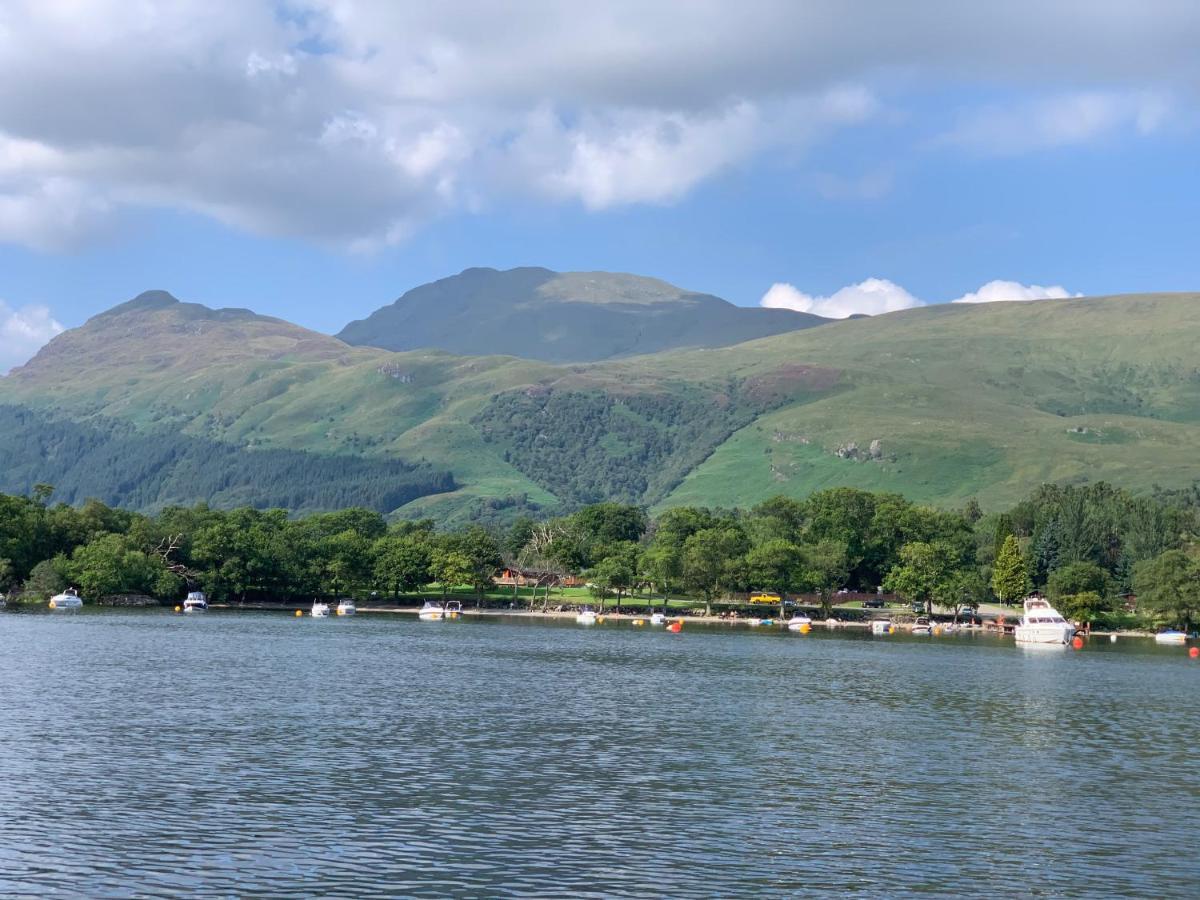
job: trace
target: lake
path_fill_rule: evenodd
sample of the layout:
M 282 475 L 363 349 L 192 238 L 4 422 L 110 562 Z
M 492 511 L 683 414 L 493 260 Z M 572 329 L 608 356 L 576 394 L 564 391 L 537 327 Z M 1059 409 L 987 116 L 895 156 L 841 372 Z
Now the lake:
M 1146 640 L 1092 641 L 1085 650 L 1029 650 L 989 637 L 916 638 L 686 626 L 683 632 L 494 618 L 434 623 L 385 614 L 322 620 L 243 611 L 189 617 L 163 612 L 86 611 L 78 615 L 0 614 L 0 893 L 128 897 L 198 891 L 211 895 L 729 896 L 819 893 L 1194 896 L 1200 891 L 1200 762 L 1196 754 L 1200 662 Z

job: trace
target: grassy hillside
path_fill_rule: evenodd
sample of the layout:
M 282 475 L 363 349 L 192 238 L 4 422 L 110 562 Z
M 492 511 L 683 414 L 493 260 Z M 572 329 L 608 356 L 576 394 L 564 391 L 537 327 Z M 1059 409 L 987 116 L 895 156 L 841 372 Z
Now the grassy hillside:
M 717 347 L 821 324 L 827 319 L 787 310 L 737 307 L 717 297 L 684 290 L 660 280 L 622 273 L 594 272 L 557 273 L 543 268 L 526 267 L 503 271 L 478 267 L 416 288 L 362 320 L 351 323 L 337 336 L 348 343 L 400 351 L 431 347 L 466 355 L 504 354 L 561 363 L 597 361 L 684 347 Z
M 801 496 L 821 487 L 844 484 L 898 491 L 924 501 L 954 505 L 973 495 L 988 507 L 1010 502 L 1041 482 L 1111 481 L 1135 489 L 1187 485 L 1200 476 L 1193 449 L 1200 437 L 1200 364 L 1192 357 L 1200 336 L 1200 296 L 1183 294 L 924 308 L 781 335 L 720 349 L 663 353 L 588 365 L 559 366 L 508 357 L 457 357 L 433 351 L 398 353 L 362 348 L 243 311 L 211 311 L 157 295 L 127 304 L 55 339 L 33 362 L 0 382 L 0 402 L 38 407 L 80 422 L 114 420 L 250 449 L 278 449 L 392 459 L 451 473 L 457 489 L 415 498 L 398 514 L 498 518 L 531 508 L 578 504 L 607 495 L 658 506 L 680 503 L 747 505 L 777 493 Z

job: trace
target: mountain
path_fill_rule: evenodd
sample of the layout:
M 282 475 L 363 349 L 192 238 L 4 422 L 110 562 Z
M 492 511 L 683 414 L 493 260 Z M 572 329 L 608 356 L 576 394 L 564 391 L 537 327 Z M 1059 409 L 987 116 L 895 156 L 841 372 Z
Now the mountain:
M 675 504 L 750 505 L 777 493 L 799 496 L 837 484 L 895 491 L 924 502 L 955 506 L 974 496 L 988 509 L 1010 504 L 1043 482 L 1072 483 L 1105 480 L 1136 490 L 1188 486 L 1200 476 L 1194 448 L 1200 444 L 1200 294 L 1147 294 L 1054 301 L 936 306 L 829 324 L 716 349 L 674 351 L 591 364 L 563 366 L 506 356 L 461 357 L 430 350 L 396 353 L 360 347 L 245 311 L 210 310 L 160 295 L 138 298 L 54 339 L 33 361 L 0 381 L 0 403 L 11 409 L 0 427 L 0 491 L 28 485 L 68 456 L 75 497 L 110 471 L 135 506 L 207 498 L 230 447 L 238 454 L 234 472 L 288 471 L 291 461 L 260 456 L 263 450 L 302 454 L 294 478 L 278 475 L 263 490 L 277 499 L 290 482 L 298 499 L 281 505 L 314 509 L 329 501 L 312 483 L 332 476 L 325 463 L 375 467 L 336 488 L 344 495 L 358 479 L 375 485 L 370 503 L 402 517 L 505 518 L 520 511 L 557 510 L 603 498 L 661 507 Z M 154 458 L 197 459 L 195 484 L 173 475 L 153 498 L 138 486 L 148 475 L 117 462 L 141 435 L 151 447 L 198 441 Z M 218 502 L 233 502 L 247 493 L 234 484 Z M 45 437 L 86 427 L 90 436 Z M 87 450 L 89 440 L 110 449 Z
M 500 271 L 488 268 L 470 268 L 457 275 L 417 287 L 363 320 L 352 322 L 337 336 L 347 343 L 400 351 L 433 347 L 461 355 L 509 355 L 560 363 L 597 361 L 683 348 L 722 347 L 765 336 L 807 328 L 830 321 L 818 316 L 788 310 L 738 307 L 718 297 L 686 291 L 659 280 L 633 275 L 602 272 L 559 272 L 531 267 Z

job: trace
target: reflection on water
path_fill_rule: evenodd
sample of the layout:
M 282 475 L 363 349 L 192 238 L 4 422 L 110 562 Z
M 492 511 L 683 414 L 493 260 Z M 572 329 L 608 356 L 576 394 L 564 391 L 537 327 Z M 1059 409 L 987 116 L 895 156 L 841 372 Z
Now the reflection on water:
M 835 889 L 890 896 L 903 892 L 1194 895 L 1200 871 L 1193 845 L 1200 830 L 1200 765 L 1193 754 L 1200 667 L 1182 652 L 1133 641 L 1051 653 L 1028 653 L 1000 640 L 977 637 L 919 639 L 695 628 L 678 635 L 616 624 L 592 628 L 499 621 L 428 623 L 388 615 L 326 621 L 247 613 L 188 617 L 142 612 L 72 616 L 0 615 L 0 895 L 61 891 L 92 896 L 177 893 L 397 895 L 671 895 L 788 894 Z

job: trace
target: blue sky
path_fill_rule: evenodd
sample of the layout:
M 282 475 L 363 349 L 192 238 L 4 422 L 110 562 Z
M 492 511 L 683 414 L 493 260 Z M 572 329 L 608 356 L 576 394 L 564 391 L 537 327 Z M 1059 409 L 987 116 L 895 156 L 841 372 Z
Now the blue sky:
M 200 0 L 147 7 L 97 0 L 72 7 L 19 1 L 0 10 L 0 108 L 0 371 L 19 363 L 56 332 L 150 287 L 211 305 L 243 306 L 332 332 L 416 285 L 476 265 L 620 270 L 655 276 L 747 306 L 764 302 L 840 316 L 959 299 L 998 279 L 975 300 L 1200 288 L 1197 228 L 1200 15 L 1181 3 L 1005 4 L 1005 15 L 980 5 L 928 2 L 907 7 L 881 3 L 618 3 L 580 15 L 564 4 L 447 4 L 415 13 L 396 4 L 299 2 L 231 5 L 215 14 Z

